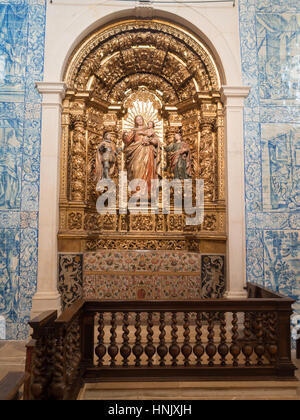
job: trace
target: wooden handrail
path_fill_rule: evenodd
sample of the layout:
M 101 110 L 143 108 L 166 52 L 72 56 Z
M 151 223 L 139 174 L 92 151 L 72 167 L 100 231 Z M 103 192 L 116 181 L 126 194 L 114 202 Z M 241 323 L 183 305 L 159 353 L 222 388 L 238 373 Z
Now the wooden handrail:
M 173 311 L 180 312 L 191 311 L 189 312 L 203 311 L 207 312 L 214 311 L 260 311 L 274 310 L 281 311 L 291 310 L 291 306 L 295 301 L 292 299 L 250 299 L 240 300 L 218 299 L 202 299 L 204 300 L 182 301 L 120 301 L 102 300 L 104 301 L 88 300 L 84 302 L 84 311 L 92 312 L 99 311 L 110 311 L 114 312 L 133 311 L 147 312 L 148 311 L 156 312 L 165 311 L 171 312 Z
M 80 299 L 75 302 L 68 308 L 66 308 L 64 312 L 61 315 L 55 322 L 55 324 L 59 325 L 60 324 L 66 324 L 72 322 L 75 316 L 77 316 L 79 312 L 85 304 L 85 300 L 81 299 Z
M 37 316 L 29 322 L 29 324 L 33 330 L 34 330 L 45 327 L 53 322 L 57 319 L 57 311 L 46 311 Z
M 262 286 L 256 284 L 250 283 L 248 283 L 247 286 L 248 294 L 248 298 L 254 297 L 252 298 L 267 299 L 273 298 L 278 299 L 291 299 L 277 292 L 272 291 Z M 249 296 L 252 294 L 254 296 Z
M 146 301 L 78 300 L 72 305 L 57 319 L 57 313 L 47 313 L 30 322 L 34 330 L 33 336 L 37 341 L 35 355 L 35 366 L 31 390 L 32 399 L 75 399 L 84 381 L 126 380 L 160 380 L 241 379 L 294 379 L 295 366 L 291 362 L 290 318 L 294 300 L 273 292 L 254 284 L 247 284 L 248 298 L 242 299 L 202 299 L 190 301 Z M 153 340 L 154 316 L 159 333 L 158 342 Z M 166 328 L 170 330 L 171 342 L 166 341 Z M 94 332 L 97 327 L 98 335 L 95 345 Z M 121 322 L 122 343 L 120 343 L 120 329 L 118 329 Z M 173 359 L 170 363 L 168 355 Z

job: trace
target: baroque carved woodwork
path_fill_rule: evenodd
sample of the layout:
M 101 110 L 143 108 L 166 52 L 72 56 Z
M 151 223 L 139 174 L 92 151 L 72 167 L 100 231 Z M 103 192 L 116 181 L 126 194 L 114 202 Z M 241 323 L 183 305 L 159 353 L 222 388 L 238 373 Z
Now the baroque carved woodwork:
M 194 249 L 198 252 L 200 239 L 211 235 L 210 241 L 226 241 L 226 225 L 224 158 L 224 109 L 220 95 L 220 77 L 213 57 L 206 46 L 191 33 L 175 25 L 156 20 L 130 20 L 111 25 L 98 31 L 86 38 L 71 56 L 65 76 L 67 93 L 63 103 L 62 123 L 61 172 L 59 246 L 61 251 L 72 250 L 72 240 L 81 251 L 99 249 Z M 109 132 L 118 152 L 115 167 L 110 179 L 116 183 L 118 192 L 119 173 L 126 169 L 122 136 L 124 130 L 130 129 L 137 111 L 144 116 L 145 121 L 154 121 L 156 133 L 161 140 L 162 160 L 162 178 L 172 180 L 172 173 L 167 167 L 166 147 L 174 143 L 174 134 L 181 134 L 183 142 L 190 148 L 192 179 L 204 179 L 205 216 L 202 224 L 198 226 L 186 226 L 186 214 L 122 214 L 119 210 L 118 194 L 115 214 L 97 214 L 96 202 L 100 194 L 96 189 L 95 177 L 96 163 L 96 153 L 105 133 Z M 162 197 L 160 193 L 158 209 L 162 208 Z M 171 207 L 175 206 L 171 193 Z

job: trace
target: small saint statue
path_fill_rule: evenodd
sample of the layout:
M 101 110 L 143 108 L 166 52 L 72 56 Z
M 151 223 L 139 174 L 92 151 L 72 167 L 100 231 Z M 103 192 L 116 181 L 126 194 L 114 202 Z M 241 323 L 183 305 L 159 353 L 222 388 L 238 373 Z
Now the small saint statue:
M 192 174 L 191 153 L 189 145 L 182 140 L 182 136 L 177 133 L 174 137 L 174 143 L 173 143 L 166 147 L 168 167 L 172 172 L 174 174 L 174 178 L 182 180 L 191 178 Z
M 96 158 L 95 176 L 95 180 L 97 183 L 103 179 L 110 179 L 114 172 L 117 159 L 117 150 L 110 133 L 106 132 L 103 137 L 103 139 L 97 149 Z

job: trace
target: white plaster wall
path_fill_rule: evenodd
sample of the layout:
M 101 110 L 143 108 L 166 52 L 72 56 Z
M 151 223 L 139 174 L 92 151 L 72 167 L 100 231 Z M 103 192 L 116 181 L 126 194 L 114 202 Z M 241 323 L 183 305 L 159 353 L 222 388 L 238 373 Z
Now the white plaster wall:
M 233 8 L 232 4 L 185 5 L 183 0 L 169 5 L 160 4 L 158 9 L 154 9 L 154 16 L 185 26 L 199 35 L 211 50 L 220 68 L 227 115 L 227 174 L 228 178 L 227 191 L 229 245 L 227 251 L 228 262 L 227 267 L 228 297 L 240 297 L 244 295 L 243 288 L 245 280 L 244 204 L 243 143 L 243 100 L 249 90 L 243 88 L 241 70 L 238 7 Z M 68 59 L 75 48 L 87 35 L 104 25 L 117 19 L 137 17 L 136 2 L 125 3 L 106 0 L 53 0 L 53 4 L 48 4 L 46 30 L 44 83 L 39 83 L 39 89 L 43 96 L 44 102 L 42 120 L 43 127 L 42 140 L 41 172 L 58 171 L 60 136 L 59 116 L 61 99 L 64 89 L 61 84 Z M 53 176 L 41 176 L 38 289 L 33 301 L 32 315 L 39 314 L 42 310 L 59 309 L 59 296 L 56 288 L 57 280 L 57 273 L 56 242 L 58 227 L 58 209 L 59 171 Z M 51 152 L 49 156 L 46 145 L 51 141 Z M 51 187 L 51 195 L 45 194 Z M 48 98 L 53 94 L 53 100 Z M 53 151 L 57 154 L 55 159 Z
M 134 1 L 126 3 L 108 0 L 53 0 L 53 4 L 48 4 L 46 28 L 45 61 L 44 80 L 49 81 L 58 81 L 62 79 L 67 59 L 82 39 L 96 29 L 118 18 L 136 17 L 135 7 L 138 2 Z M 183 0 L 178 0 L 170 4 L 158 4 L 154 11 L 154 16 L 164 18 L 186 26 L 198 33 L 220 60 L 225 70 L 225 77 L 224 84 L 240 86 L 242 82 L 241 74 L 238 6 L 233 7 L 231 3 L 218 4 L 214 3 L 199 5 L 186 5 Z

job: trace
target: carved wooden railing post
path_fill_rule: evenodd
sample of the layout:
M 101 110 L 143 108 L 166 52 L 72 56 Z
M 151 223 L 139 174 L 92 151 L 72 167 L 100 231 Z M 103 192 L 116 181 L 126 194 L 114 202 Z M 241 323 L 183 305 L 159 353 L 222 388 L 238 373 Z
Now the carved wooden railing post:
M 123 366 L 128 367 L 128 357 L 129 359 L 131 353 L 131 349 L 129 345 L 129 328 L 128 330 L 129 323 L 128 316 L 129 318 L 128 312 L 125 312 L 123 316 L 123 336 L 122 334 L 123 340 L 123 344 L 120 350 L 120 352 L 123 358 Z
M 219 346 L 218 347 L 218 351 L 221 357 L 221 366 L 226 366 L 226 357 L 229 352 L 229 348 L 227 344 L 226 343 L 226 318 L 225 313 L 221 313 L 220 316 L 220 336 L 221 342 Z
M 50 389 L 51 398 L 55 400 L 63 400 L 66 392 L 66 388 L 67 384 L 66 385 L 65 370 L 65 358 L 66 356 L 64 342 L 64 327 L 60 326 L 57 330 L 56 335 L 56 340 L 54 360 L 54 368 L 53 377 Z
M 187 366 L 185 367 L 190 366 L 190 356 L 192 352 L 192 348 L 190 344 L 190 328 L 189 330 L 190 322 L 190 316 L 188 312 L 185 312 L 184 317 L 184 331 L 183 336 L 184 334 L 184 344 L 182 347 L 182 353 L 184 356 L 184 365 Z
M 263 326 L 263 314 L 260 312 L 258 312 L 256 318 L 256 333 L 257 343 L 254 349 L 255 352 L 257 356 L 257 365 L 262 367 L 263 363 L 263 356 L 265 352 L 265 346 L 263 340 L 264 333 Z
M 171 325 L 172 329 L 171 333 L 172 339 L 172 343 L 169 349 L 169 353 L 171 354 L 172 358 L 172 366 L 177 366 L 177 359 L 180 353 L 180 348 L 178 344 L 178 338 L 177 331 L 178 333 L 177 322 L 177 315 L 175 311 L 172 315 L 172 321 Z
M 57 317 L 57 311 L 48 311 L 33 319 L 29 324 L 33 330 L 32 338 L 36 341 L 31 356 L 31 361 L 32 365 L 31 370 L 31 377 L 26 384 L 25 397 L 37 400 L 45 400 L 49 398 L 49 385 L 52 379 L 53 365 L 53 357 L 52 359 L 54 334 L 53 328 L 54 322 Z
M 209 313 L 208 322 L 208 343 L 206 347 L 206 352 L 209 358 L 209 366 L 214 366 L 214 356 L 216 355 L 217 349 L 214 343 L 214 335 L 215 337 L 214 328 L 214 313 L 210 311 Z
M 233 358 L 233 366 L 238 366 L 238 359 L 241 349 L 241 348 L 238 342 L 239 335 L 238 332 L 238 316 L 236 312 L 233 313 L 232 324 L 232 344 L 230 348 L 230 353 L 232 354 Z
M 117 325 L 116 318 L 116 314 L 114 311 L 111 315 L 111 325 L 110 334 L 111 332 L 110 344 L 108 348 L 108 354 L 109 354 L 111 358 L 110 365 L 111 367 L 115 367 L 116 365 L 116 356 L 118 355 L 119 349 L 116 340 L 117 335 L 116 332 Z
M 93 366 L 94 358 L 94 317 L 95 317 L 94 313 L 82 313 L 81 324 L 81 365 L 85 367 L 89 366 Z
M 165 318 L 165 312 L 161 312 L 160 315 L 160 323 L 159 327 L 160 333 L 159 338 L 160 342 L 158 348 L 157 347 L 157 352 L 160 357 L 160 366 L 163 367 L 165 366 L 165 358 L 168 352 L 168 348 L 166 345 L 165 337 L 166 335 L 165 329 L 166 325 Z
M 267 345 L 267 349 L 271 363 L 274 364 L 276 363 L 278 348 L 277 326 L 277 315 L 275 312 L 271 312 L 266 314 L 267 322 L 267 332 L 266 337 Z
M 196 359 L 197 366 L 201 366 L 203 364 L 202 363 L 201 359 L 205 351 L 204 346 L 203 347 L 201 336 L 202 338 L 202 320 L 203 314 L 199 312 L 197 312 L 196 321 L 196 344 L 193 349 Z
M 98 333 L 99 333 L 98 337 L 98 341 L 97 346 L 95 350 L 95 352 L 98 358 L 98 367 L 102 367 L 103 365 L 103 359 L 106 353 L 106 347 L 104 344 L 104 318 L 103 313 L 101 313 L 99 314 L 98 325 Z
M 250 367 L 251 363 L 251 356 L 253 353 L 253 346 L 251 342 L 252 335 L 251 326 L 251 317 L 249 312 L 245 312 L 244 323 L 244 340 L 243 338 L 244 343 L 242 349 L 242 351 L 245 357 L 245 365 Z
M 145 352 L 148 358 L 148 367 L 153 367 L 153 356 L 155 355 L 156 349 L 154 345 L 153 344 L 153 337 L 154 333 L 153 332 L 153 316 L 152 312 L 148 312 L 147 327 L 147 344 L 145 348 Z
M 290 324 L 290 320 L 292 313 L 291 306 L 285 305 L 288 307 L 282 309 L 278 311 L 278 336 L 280 339 L 278 345 L 277 371 L 278 376 L 290 377 L 294 376 L 295 367 L 291 360 L 291 335 L 290 328 L 286 327 Z
M 136 315 L 136 319 L 135 326 L 136 330 L 135 335 L 136 339 L 135 344 L 133 348 L 133 353 L 135 356 L 136 357 L 135 362 L 135 366 L 139 367 L 141 364 L 141 357 L 143 353 L 143 347 L 141 344 L 141 316 L 139 312 L 137 312 Z
M 46 378 L 47 367 L 46 360 L 47 362 L 46 344 L 45 346 L 46 338 L 42 336 L 42 337 L 38 338 L 36 342 L 35 349 L 35 357 L 33 373 L 33 382 L 31 386 L 31 393 L 35 400 L 41 400 L 45 399 L 46 395 L 46 391 L 47 377 Z

